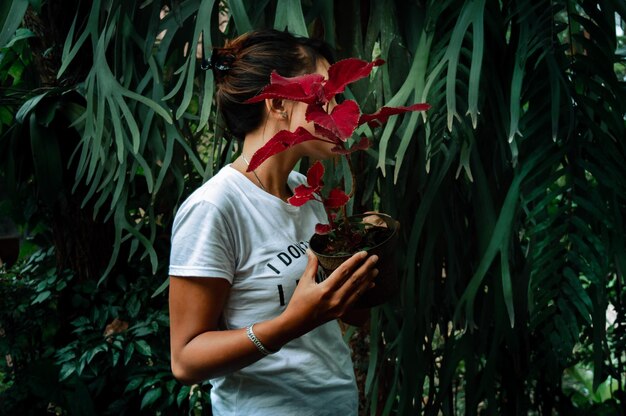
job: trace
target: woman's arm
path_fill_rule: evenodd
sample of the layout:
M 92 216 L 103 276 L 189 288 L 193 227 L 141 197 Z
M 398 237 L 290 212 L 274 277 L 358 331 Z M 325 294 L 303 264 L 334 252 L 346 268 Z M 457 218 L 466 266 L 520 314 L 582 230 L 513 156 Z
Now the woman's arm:
M 215 278 L 184 278 L 171 276 L 169 296 L 170 310 L 171 362 L 173 375 L 183 383 L 191 384 L 238 370 L 261 359 L 263 355 L 249 339 L 245 329 L 219 330 L 218 323 L 230 289 L 230 283 L 223 279 Z M 345 314 L 363 291 L 368 288 L 378 272 L 374 267 L 377 256 L 368 257 L 366 252 L 357 253 L 345 262 L 323 282 L 316 284 L 317 258 L 309 251 L 307 267 L 285 311 L 274 319 L 255 323 L 254 332 L 265 347 L 271 350 L 278 350 L 288 342 L 331 320 L 339 318 Z

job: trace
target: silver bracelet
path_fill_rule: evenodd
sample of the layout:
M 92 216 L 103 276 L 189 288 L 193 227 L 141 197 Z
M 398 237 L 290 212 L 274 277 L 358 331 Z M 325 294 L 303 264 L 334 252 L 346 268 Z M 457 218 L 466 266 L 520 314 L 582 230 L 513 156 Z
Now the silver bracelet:
M 263 355 L 270 355 L 275 353 L 279 351 L 271 351 L 264 346 L 261 342 L 256 336 L 253 331 L 253 328 L 254 324 L 252 324 L 246 328 L 246 332 L 248 337 L 250 340 Z

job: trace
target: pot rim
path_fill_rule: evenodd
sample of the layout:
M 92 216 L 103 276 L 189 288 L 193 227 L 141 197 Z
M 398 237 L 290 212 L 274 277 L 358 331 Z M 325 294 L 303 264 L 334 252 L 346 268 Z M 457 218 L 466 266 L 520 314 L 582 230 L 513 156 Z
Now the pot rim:
M 372 247 L 365 251 L 369 252 L 385 244 L 394 237 L 397 233 L 399 228 L 393 217 L 385 213 L 373 212 L 359 214 L 351 215 L 347 218 L 352 218 L 365 217 L 373 215 L 376 215 L 389 221 L 385 221 L 388 225 L 393 224 L 392 232 L 387 238 L 378 244 Z M 348 258 L 355 254 L 356 252 L 349 254 L 340 254 L 336 255 L 328 254 L 323 254 L 318 252 L 313 248 L 311 242 L 309 247 L 316 256 L 322 256 L 328 258 Z M 311 238 L 310 243 L 316 236 L 324 237 L 323 235 L 315 233 Z

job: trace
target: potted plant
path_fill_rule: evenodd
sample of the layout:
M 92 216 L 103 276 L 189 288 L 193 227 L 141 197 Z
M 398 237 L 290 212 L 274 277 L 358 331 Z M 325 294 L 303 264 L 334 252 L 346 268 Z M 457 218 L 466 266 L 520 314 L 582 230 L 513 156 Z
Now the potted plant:
M 368 76 L 373 68 L 384 63 L 380 58 L 371 62 L 349 57 L 332 65 L 328 68 L 328 80 L 322 74 L 310 74 L 293 77 L 282 77 L 274 71 L 270 77 L 270 83 L 257 95 L 246 102 L 252 103 L 277 98 L 307 103 L 306 120 L 314 124 L 315 134 L 300 126 L 293 132 L 286 130 L 279 131 L 263 146 L 255 152 L 250 161 L 247 171 L 253 171 L 268 158 L 302 142 L 316 140 L 333 144 L 333 152 L 342 155 L 346 160 L 350 169 L 352 185 L 350 194 L 346 194 L 341 188 L 324 189 L 323 176 L 325 167 L 317 160 L 307 172 L 307 183 L 297 187 L 288 202 L 295 206 L 300 206 L 311 200 L 321 201 L 327 211 L 328 224 L 317 224 L 310 245 L 327 275 L 353 254 L 363 249 L 379 256 L 379 273 L 375 282 L 375 287 L 364 293 L 357 303 L 357 307 L 370 307 L 385 302 L 398 286 L 395 270 L 394 247 L 397 240 L 397 222 L 386 215 L 374 213 L 347 216 L 346 205 L 354 194 L 356 180 L 350 157 L 353 152 L 367 149 L 371 144 L 367 137 L 362 137 L 349 147 L 348 140 L 359 126 L 366 123 L 372 127 L 380 126 L 392 115 L 413 111 L 425 111 L 431 107 L 424 102 L 405 107 L 382 107 L 372 114 L 362 114 L 359 106 L 354 100 L 347 100 L 331 108 L 330 104 L 337 94 L 342 94 L 347 85 Z

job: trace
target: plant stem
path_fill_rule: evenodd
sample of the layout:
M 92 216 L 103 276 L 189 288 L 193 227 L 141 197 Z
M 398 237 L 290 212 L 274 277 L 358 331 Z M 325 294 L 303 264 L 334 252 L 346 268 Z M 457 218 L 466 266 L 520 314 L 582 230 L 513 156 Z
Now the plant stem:
M 335 228 L 333 219 L 332 218 L 332 212 L 326 206 L 326 205 L 321 197 L 319 199 L 317 198 L 314 199 L 322 204 L 325 210 L 326 216 L 328 220 L 328 222 L 332 229 L 334 229 Z
M 345 230 L 349 230 L 350 224 L 348 220 L 346 205 L 343 205 L 341 208 L 342 215 L 345 228 Z
M 344 155 L 345 158 L 348 164 L 349 169 L 351 174 L 351 188 L 348 197 L 351 198 L 354 196 L 355 192 L 356 182 L 356 178 L 350 156 L 348 155 Z
M 350 156 L 351 155 L 347 154 L 344 156 L 347 162 L 351 175 L 351 184 L 350 193 L 347 195 L 350 200 L 355 194 L 356 178 Z M 341 207 L 345 229 L 349 230 L 350 225 L 348 219 L 347 213 L 346 204 Z

